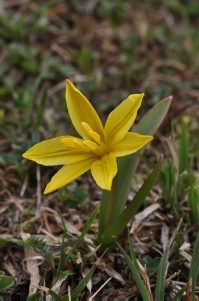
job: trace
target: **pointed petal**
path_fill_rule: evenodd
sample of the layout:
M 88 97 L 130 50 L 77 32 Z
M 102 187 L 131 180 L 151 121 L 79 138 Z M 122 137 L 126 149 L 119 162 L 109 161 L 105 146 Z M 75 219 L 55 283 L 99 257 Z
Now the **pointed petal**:
M 115 155 L 112 153 L 111 153 L 107 155 L 104 155 L 101 159 L 94 162 L 91 167 L 91 173 L 98 186 L 102 188 L 102 189 L 111 190 L 112 182 L 112 181 L 115 176 L 117 172 L 117 163 Z
M 120 104 L 110 113 L 106 122 L 104 132 L 105 130 L 105 138 L 107 142 L 111 145 L 112 145 L 120 141 L 124 138 L 134 122 L 137 114 L 137 112 L 141 104 L 144 94 L 132 94 Z
M 87 123 L 92 129 L 94 132 L 98 133 L 103 140 L 104 140 L 104 136 L 103 127 L 100 119 L 94 108 L 93 108 L 91 104 L 83 94 L 77 89 L 75 87 L 68 79 L 66 82 L 66 101 L 70 117 L 73 124 L 78 133 L 84 138 L 89 138 L 85 132 L 81 122 L 83 122 Z
M 55 190 L 66 185 L 71 182 L 84 173 L 89 170 L 91 166 L 95 159 L 89 159 L 71 164 L 64 166 L 53 176 L 51 180 L 47 185 L 45 189 L 44 194 L 46 194 Z
M 134 153 L 140 149 L 153 139 L 153 137 L 151 136 L 145 135 L 141 135 L 133 132 L 129 132 L 125 138 L 120 142 L 114 145 L 112 150 L 114 153 L 116 157 L 125 156 Z
M 86 160 L 86 159 L 96 157 L 96 155 L 91 152 L 85 152 L 79 151 L 79 146 L 77 145 L 76 149 L 71 149 L 62 143 L 62 140 L 67 139 L 71 139 L 67 136 L 59 136 L 61 137 L 54 138 L 47 140 L 46 140 L 35 145 L 23 154 L 24 159 L 25 158 L 31 160 L 43 165 L 49 166 L 60 165 L 64 165 L 79 161 Z

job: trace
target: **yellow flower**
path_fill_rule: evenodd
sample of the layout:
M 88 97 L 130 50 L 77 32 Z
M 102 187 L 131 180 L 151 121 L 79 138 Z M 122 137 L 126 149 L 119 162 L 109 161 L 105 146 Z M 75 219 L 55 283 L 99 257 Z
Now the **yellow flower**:
M 68 80 L 66 82 L 66 102 L 71 120 L 76 130 L 82 138 L 78 138 L 71 136 L 62 136 L 43 141 L 35 145 L 23 154 L 23 157 L 34 161 L 40 164 L 48 166 L 59 165 L 64 165 L 52 178 L 46 187 L 44 193 L 46 194 L 55 190 L 67 184 L 90 169 L 93 177 L 97 184 L 103 189 L 111 190 L 112 182 L 117 172 L 117 157 L 125 156 L 136 152 L 154 138 L 152 136 L 140 135 L 129 130 L 134 122 L 144 94 L 132 94 L 114 109 L 109 115 L 104 127 L 103 126 L 100 119 L 95 110 L 83 94 Z

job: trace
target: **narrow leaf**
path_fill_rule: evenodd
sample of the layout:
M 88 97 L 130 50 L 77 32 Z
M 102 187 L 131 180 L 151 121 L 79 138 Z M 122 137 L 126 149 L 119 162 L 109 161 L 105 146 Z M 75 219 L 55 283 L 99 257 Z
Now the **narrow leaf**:
M 193 301 L 195 300 L 194 297 L 196 288 L 197 280 L 199 276 L 199 232 L 198 232 L 194 248 L 191 263 L 189 275 L 189 279 L 192 279 L 192 299 Z
M 138 125 L 136 129 L 136 132 L 143 135 L 152 134 L 152 136 L 159 127 L 163 121 L 168 111 L 171 104 L 172 98 L 172 96 L 170 96 L 159 102 L 146 113 L 141 120 Z
M 156 286 L 155 297 L 155 301 L 157 301 L 164 300 L 165 294 L 165 288 L 166 276 L 168 264 L 169 251 L 172 244 L 174 240 L 176 235 L 179 230 L 182 220 L 183 219 L 181 219 L 172 235 L 166 247 L 159 265 L 158 269 Z
M 181 301 L 185 291 L 185 287 L 183 287 L 183 288 L 179 290 L 173 298 L 172 301 Z
M 93 222 L 96 217 L 99 210 L 99 206 L 98 208 L 97 206 L 91 214 L 89 218 L 86 222 L 83 230 L 79 238 L 81 240 L 83 240 L 88 231 L 90 230 L 92 222 Z
M 154 184 L 157 179 L 162 167 L 163 160 L 163 156 L 161 156 L 159 161 L 157 165 L 135 196 L 133 200 L 118 217 L 107 229 L 103 234 L 102 237 L 102 242 L 104 246 L 109 244 L 113 242 L 117 237 L 124 229 L 127 224 L 135 214 L 144 201 L 150 190 Z
M 181 134 L 180 139 L 179 156 L 179 169 L 180 173 L 185 172 L 183 171 L 188 170 L 189 160 L 189 143 L 190 145 L 189 137 L 189 133 L 187 127 L 188 126 L 183 125 Z
M 80 282 L 72 291 L 71 294 L 72 300 L 77 300 L 75 299 L 79 297 L 81 293 L 85 288 L 92 276 L 96 268 L 97 267 L 93 266 L 92 267 L 86 275 Z M 69 299 L 67 296 L 66 301 L 70 300 Z
M 10 276 L 6 276 L 4 272 L 2 271 L 0 271 L 0 291 L 3 291 L 8 289 L 14 285 L 14 279 Z
M 133 242 L 129 232 L 128 233 L 128 237 L 129 247 L 130 255 L 131 259 L 135 265 L 137 269 L 138 271 L 139 269 L 139 267 L 136 260 L 136 256 L 133 248 Z
M 131 271 L 132 274 L 136 283 L 143 300 L 144 301 L 149 301 L 151 300 L 149 295 L 147 291 L 143 281 L 139 273 L 139 268 L 138 270 L 137 262 L 131 259 L 125 251 L 120 245 L 118 242 L 117 245 L 118 246 L 120 250 L 123 255 L 126 262 L 126 263 Z
M 63 298 L 59 297 L 59 295 L 57 295 L 54 291 L 50 290 L 49 293 L 53 298 L 53 301 L 62 301 L 62 299 Z
M 27 301 L 35 301 L 39 300 L 40 295 L 41 297 L 41 293 L 42 292 L 38 291 L 37 292 L 29 296 L 28 295 Z

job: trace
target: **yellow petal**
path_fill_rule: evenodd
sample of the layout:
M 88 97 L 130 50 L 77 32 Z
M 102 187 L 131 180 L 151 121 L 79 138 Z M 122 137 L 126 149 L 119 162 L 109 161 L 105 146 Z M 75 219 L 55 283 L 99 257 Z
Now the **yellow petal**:
M 134 153 L 140 149 L 153 139 L 153 137 L 152 136 L 142 135 L 132 132 L 129 132 L 125 138 L 120 142 L 114 145 L 112 150 L 114 153 L 116 157 L 125 156 Z
M 84 138 L 89 138 L 84 129 L 82 125 L 82 121 L 86 123 L 91 127 L 94 132 L 98 133 L 103 140 L 104 140 L 104 138 L 103 127 L 100 119 L 95 110 L 85 96 L 77 89 L 75 87 L 68 79 L 66 82 L 66 101 L 70 117 L 73 124 L 78 133 Z
M 110 113 L 106 122 L 104 132 L 105 130 L 105 138 L 107 142 L 111 145 L 113 145 L 116 143 L 120 141 L 124 138 L 134 122 L 135 118 L 136 118 L 137 112 L 141 104 L 144 94 L 132 94 L 120 104 Z
M 89 159 L 79 162 L 75 163 L 64 166 L 53 176 L 51 180 L 47 185 L 45 189 L 44 194 L 46 194 L 55 190 L 66 185 L 71 182 L 84 173 L 89 170 L 94 160 L 95 159 Z
M 70 163 L 81 161 L 90 158 L 96 157 L 96 155 L 90 152 L 86 152 L 78 151 L 78 145 L 75 150 L 74 147 L 72 150 L 68 147 L 62 143 L 62 140 L 67 139 L 71 139 L 66 136 L 62 136 L 60 137 L 54 138 L 47 140 L 46 140 L 35 145 L 23 154 L 24 159 L 25 158 L 34 161 L 40 164 L 48 166 L 61 165 L 72 164 Z
M 102 189 L 111 190 L 112 182 L 117 172 L 117 164 L 115 155 L 112 153 L 111 153 L 107 155 L 104 155 L 101 159 L 94 162 L 91 167 L 91 173 L 98 186 L 102 188 Z

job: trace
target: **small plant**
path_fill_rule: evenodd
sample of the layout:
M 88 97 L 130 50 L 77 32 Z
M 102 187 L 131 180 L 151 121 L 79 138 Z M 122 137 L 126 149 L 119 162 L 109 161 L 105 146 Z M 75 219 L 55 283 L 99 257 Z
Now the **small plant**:
M 135 119 L 143 98 L 144 94 L 132 94 L 110 113 L 104 127 L 103 126 L 98 115 L 90 103 L 80 91 L 76 89 L 70 81 L 67 81 L 66 96 L 68 111 L 74 126 L 79 134 L 83 138 L 78 138 L 70 136 L 63 136 L 44 141 L 35 145 L 23 154 L 23 157 L 44 165 L 64 165 L 53 177 L 46 187 L 44 193 L 46 194 L 66 185 L 82 174 L 89 170 L 97 184 L 104 190 L 100 206 L 98 238 L 99 242 L 104 247 L 112 243 L 124 229 L 127 224 L 137 211 L 143 202 L 158 177 L 161 169 L 163 158 L 161 157 L 159 162 L 136 195 L 132 203 L 125 208 L 128 192 L 131 185 L 132 174 L 136 166 L 138 160 L 131 156 L 154 138 L 150 135 L 157 129 L 169 107 L 172 98 L 166 99 L 154 107 L 143 119 L 137 127 L 137 133 L 128 131 Z M 127 160 L 123 160 L 122 156 L 127 156 Z
M 169 253 L 174 242 L 177 234 L 179 230 L 182 220 L 180 220 L 179 224 L 173 233 L 171 238 L 166 247 L 159 264 L 157 274 L 157 278 L 155 288 L 155 299 L 151 292 L 150 284 L 146 269 L 142 267 L 141 263 L 136 259 L 135 253 L 133 247 L 133 243 L 130 234 L 128 238 L 130 253 L 130 257 L 118 242 L 117 244 L 132 274 L 137 285 L 138 289 L 143 301 L 151 301 L 170 300 L 175 301 L 186 300 L 182 299 L 184 295 L 187 301 L 194 301 L 196 294 L 196 286 L 197 280 L 199 276 L 199 267 L 198 263 L 199 257 L 198 253 L 199 243 L 199 233 L 198 233 L 193 252 L 189 274 L 187 281 L 187 285 L 180 289 L 178 291 L 172 299 L 167 299 L 166 290 L 165 292 L 166 280 L 167 272 L 169 268 Z
M 191 211 L 190 212 L 190 219 L 191 223 L 198 226 L 199 228 L 199 185 L 197 184 L 193 184 L 190 189 L 188 196 L 188 207 L 189 207 Z
M 198 187 L 197 178 L 193 171 L 193 167 L 196 151 L 194 151 L 194 145 L 190 143 L 190 135 L 188 130 L 187 125 L 183 125 L 180 135 L 178 147 L 174 147 L 170 139 L 169 143 L 171 150 L 172 156 L 165 159 L 162 170 L 160 174 L 160 180 L 163 192 L 163 199 L 168 203 L 169 203 L 174 213 L 178 216 L 180 215 L 179 202 L 184 199 L 187 194 L 188 196 L 188 206 L 190 209 L 190 218 L 191 222 L 197 224 L 199 223 L 198 210 L 199 203 L 198 194 Z

